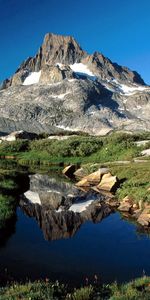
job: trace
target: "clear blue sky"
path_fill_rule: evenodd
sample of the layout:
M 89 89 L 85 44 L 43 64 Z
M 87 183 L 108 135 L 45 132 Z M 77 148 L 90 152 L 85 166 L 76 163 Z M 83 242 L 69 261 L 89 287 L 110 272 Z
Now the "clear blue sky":
M 45 33 L 49 32 L 67 35 L 73 35 L 84 49 L 91 53 L 96 50 L 101 52 L 113 61 L 130 68 L 139 72 L 145 81 L 150 84 L 150 0 L 0 0 L 0 37 L 1 41 L 0 50 L 0 80 L 10 76 L 16 70 L 20 63 L 28 57 L 34 55 L 42 42 Z

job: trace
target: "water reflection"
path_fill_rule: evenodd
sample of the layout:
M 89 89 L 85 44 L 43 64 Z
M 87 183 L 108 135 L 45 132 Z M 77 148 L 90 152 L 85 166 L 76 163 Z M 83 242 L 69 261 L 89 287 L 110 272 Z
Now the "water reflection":
M 0 247 L 5 247 L 6 244 L 9 238 L 14 234 L 15 234 L 16 230 L 16 228 L 17 216 L 15 215 L 10 219 L 8 220 L 3 228 L 0 228 Z
M 105 203 L 105 196 L 98 194 L 94 192 L 86 192 L 80 191 L 70 182 L 64 182 L 63 180 L 59 180 L 53 177 L 50 177 L 46 175 L 36 174 L 30 176 L 30 189 L 21 197 L 20 206 L 27 215 L 31 217 L 35 217 L 39 225 L 43 232 L 45 239 L 50 240 L 72 237 L 80 227 L 84 223 L 88 220 L 94 222 L 98 222 L 110 213 L 112 209 Z

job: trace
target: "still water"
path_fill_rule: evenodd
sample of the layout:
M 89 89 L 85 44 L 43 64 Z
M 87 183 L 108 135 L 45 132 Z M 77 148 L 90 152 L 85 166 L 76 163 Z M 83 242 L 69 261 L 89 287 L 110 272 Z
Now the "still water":
M 43 233 L 34 217 L 29 217 L 19 206 L 17 212 L 17 216 L 5 231 L 1 237 L 0 244 L 0 271 L 2 275 L 6 271 L 12 279 L 17 280 L 48 278 L 51 280 L 57 280 L 73 285 L 79 285 L 85 282 L 86 277 L 92 284 L 95 273 L 101 281 L 107 283 L 114 281 L 123 282 L 145 274 L 150 276 L 150 238 L 145 234 L 138 233 L 136 225 L 122 219 L 120 214 L 116 212 L 111 214 L 99 222 L 95 224 L 91 221 L 85 221 L 71 238 L 60 238 L 56 240 L 45 240 Z

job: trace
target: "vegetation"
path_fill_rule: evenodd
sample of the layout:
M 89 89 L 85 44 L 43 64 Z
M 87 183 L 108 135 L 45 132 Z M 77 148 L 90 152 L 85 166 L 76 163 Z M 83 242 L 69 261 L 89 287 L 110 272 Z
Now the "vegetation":
M 51 163 L 57 163 L 69 161 L 74 163 L 77 162 L 83 163 L 94 162 L 105 162 L 117 160 L 131 160 L 135 157 L 139 156 L 141 151 L 144 147 L 136 147 L 135 141 L 149 137 L 148 133 L 141 135 L 134 135 L 122 133 L 113 133 L 113 134 L 103 137 L 81 136 L 83 135 L 75 136 L 70 136 L 69 139 L 64 140 L 50 139 L 46 138 L 32 141 L 19 140 L 12 142 L 2 142 L 0 145 L 0 157 L 12 155 L 16 157 L 21 163 L 29 163 L 33 162 L 39 164 L 44 162 Z
M 16 283 L 10 286 L 5 287 L 0 289 L 0 300 L 14 300 L 21 299 L 25 300 L 29 299 L 34 300 L 91 300 L 100 300 L 104 299 L 115 300 L 142 300 L 140 299 L 146 300 L 150 299 L 150 277 L 143 277 L 126 284 L 119 285 L 115 283 L 108 285 L 104 285 L 96 284 L 83 287 L 69 291 L 66 286 L 62 285 L 57 282 L 55 283 L 50 283 L 47 278 L 46 281 L 39 281 L 32 283 L 31 282 L 24 284 L 20 284 Z
M 17 186 L 14 180 L 13 175 L 11 177 L 8 175 L 3 173 L 3 174 L 0 175 L 0 229 L 4 227 L 9 220 L 15 215 L 16 209 L 16 205 L 17 205 L 15 197 L 13 195 L 14 190 L 18 187 Z
M 135 201 L 133 202 L 139 202 L 140 200 L 146 202 L 150 202 L 150 189 L 149 191 L 150 185 L 150 161 L 149 163 L 145 162 L 147 163 L 142 163 L 136 164 L 138 163 L 133 163 L 126 165 L 116 165 L 110 166 L 110 168 L 113 174 L 117 175 L 119 179 L 123 181 L 123 182 L 120 187 L 117 191 L 117 195 L 120 200 L 124 198 L 124 197 L 128 195 L 129 196 Z

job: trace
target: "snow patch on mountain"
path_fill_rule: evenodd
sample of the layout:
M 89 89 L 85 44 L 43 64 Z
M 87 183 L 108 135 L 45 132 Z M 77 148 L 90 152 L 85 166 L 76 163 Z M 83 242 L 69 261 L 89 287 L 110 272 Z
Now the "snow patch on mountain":
M 125 84 L 123 84 L 114 79 L 113 78 L 113 83 L 115 83 L 116 84 L 118 89 L 119 89 L 120 93 L 125 95 L 128 96 L 135 94 L 137 92 L 147 91 L 150 90 L 150 87 L 138 85 L 135 85 L 129 86 Z
M 79 129 L 78 128 L 74 129 L 71 128 L 67 126 L 61 125 L 56 125 L 54 126 L 60 129 L 71 131 L 76 132 L 74 131 L 79 131 Z
M 81 63 L 75 63 L 72 65 L 70 65 L 70 67 L 74 73 L 75 73 L 79 76 L 85 76 L 92 80 L 96 80 L 97 77 L 91 72 L 85 64 Z
M 41 71 L 37 72 L 31 72 L 26 78 L 23 83 L 23 85 L 28 85 L 37 84 L 39 81 L 41 75 Z

